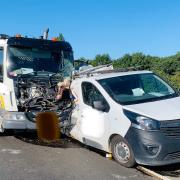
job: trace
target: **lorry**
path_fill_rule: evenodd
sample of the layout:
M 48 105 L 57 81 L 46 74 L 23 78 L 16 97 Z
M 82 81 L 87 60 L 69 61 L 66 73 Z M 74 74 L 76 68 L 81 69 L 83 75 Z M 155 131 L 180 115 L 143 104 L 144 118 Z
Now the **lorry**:
M 62 110 L 62 103 L 55 102 L 55 97 L 57 90 L 57 83 L 62 80 L 63 77 L 71 77 L 74 62 L 72 46 L 68 42 L 64 41 L 58 41 L 57 39 L 49 40 L 43 37 L 37 38 L 33 38 L 23 37 L 19 35 L 12 37 L 7 36 L 9 35 L 1 34 L 0 37 L 0 61 L 2 64 L 2 76 L 0 84 L 0 103 L 1 113 L 0 122 L 0 132 L 2 132 L 6 129 L 34 129 L 35 127 L 34 121 L 35 117 L 38 112 L 47 111 L 56 111 L 58 115 Z
M 3 81 L 0 85 L 1 101 L 1 109 L 3 109 L 0 116 L 1 128 L 1 133 L 6 129 L 36 129 L 35 122 L 36 114 L 41 111 L 55 111 L 58 115 L 66 117 L 65 119 L 61 118 L 60 126 L 65 134 L 85 144 L 112 154 L 115 160 L 120 164 L 126 167 L 133 167 L 136 163 L 145 165 L 156 166 L 171 164 L 180 162 L 180 100 L 179 93 L 165 81 L 151 71 L 122 69 L 115 70 L 107 65 L 94 68 L 95 67 L 82 68 L 82 71 L 77 72 L 72 76 L 71 88 L 76 95 L 77 100 L 71 108 L 60 108 L 54 101 L 54 89 L 57 83 L 61 78 L 59 74 L 62 67 L 57 69 L 57 65 L 53 62 L 48 64 L 48 69 L 45 69 L 44 61 L 45 56 L 44 52 L 48 51 L 52 43 L 46 40 L 35 40 L 31 39 L 30 41 L 36 41 L 37 47 L 30 46 L 31 52 L 27 50 L 28 43 L 22 47 L 22 39 L 12 38 L 7 38 L 1 45 L 4 51 L 3 66 Z M 63 47 L 60 52 L 68 51 L 69 55 L 69 61 L 73 62 L 72 53 L 69 43 L 63 42 Z M 17 67 L 12 66 L 19 58 L 26 62 L 27 66 L 23 66 L 20 62 Z M 58 56 L 58 62 L 64 60 L 60 55 L 56 56 L 49 60 L 54 61 Z M 45 43 L 46 50 L 40 51 L 41 43 Z M 53 50 L 49 52 L 51 55 L 57 52 L 54 43 Z M 41 69 L 33 69 L 42 63 Z M 34 57 L 29 55 L 34 52 Z M 40 60 L 36 65 L 35 60 Z M 35 66 L 31 65 L 35 62 Z M 59 50 L 60 47 L 57 41 Z

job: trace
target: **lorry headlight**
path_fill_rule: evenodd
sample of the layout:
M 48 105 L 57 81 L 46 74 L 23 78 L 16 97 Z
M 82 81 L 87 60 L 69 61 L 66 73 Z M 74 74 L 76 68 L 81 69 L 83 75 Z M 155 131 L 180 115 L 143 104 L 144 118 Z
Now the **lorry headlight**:
M 19 121 L 24 120 L 25 120 L 25 118 L 24 114 L 18 114 L 11 112 L 6 112 L 8 113 L 4 114 L 4 119 L 11 120 L 21 120 Z
M 16 117 L 17 120 L 25 120 L 25 116 L 22 114 L 17 114 Z
M 142 130 L 159 130 L 160 128 L 160 123 L 158 121 L 144 116 L 130 111 L 128 110 L 123 109 L 123 111 L 126 117 L 128 117 L 128 119 L 132 122 L 132 126 Z

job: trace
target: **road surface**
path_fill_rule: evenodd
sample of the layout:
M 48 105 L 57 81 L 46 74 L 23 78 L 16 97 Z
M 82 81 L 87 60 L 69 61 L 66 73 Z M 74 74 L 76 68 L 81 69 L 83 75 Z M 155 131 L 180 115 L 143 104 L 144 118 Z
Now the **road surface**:
M 118 165 L 115 161 L 107 159 L 101 155 L 101 154 L 86 148 L 77 143 L 73 143 L 71 142 L 67 145 L 63 147 L 58 148 L 36 145 L 22 141 L 16 137 L 12 136 L 0 136 L 0 179 L 3 180 L 53 180 L 105 180 L 132 180 L 148 180 L 152 179 L 152 178 L 143 174 L 135 169 L 128 169 Z

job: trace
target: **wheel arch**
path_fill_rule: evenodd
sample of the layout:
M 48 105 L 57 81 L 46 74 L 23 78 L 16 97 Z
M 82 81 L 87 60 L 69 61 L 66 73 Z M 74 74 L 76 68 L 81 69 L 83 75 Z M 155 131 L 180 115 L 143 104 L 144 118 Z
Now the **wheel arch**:
M 108 143 L 108 147 L 111 153 L 111 140 L 116 136 L 118 136 L 123 137 L 119 134 L 115 133 L 113 135 L 112 133 L 110 137 L 109 138 Z

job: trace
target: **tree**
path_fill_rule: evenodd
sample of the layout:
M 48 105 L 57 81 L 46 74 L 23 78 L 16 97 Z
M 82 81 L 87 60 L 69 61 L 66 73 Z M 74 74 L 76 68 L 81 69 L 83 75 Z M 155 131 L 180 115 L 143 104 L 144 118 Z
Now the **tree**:
M 131 67 L 132 65 L 131 66 L 132 62 L 132 56 L 128 54 L 125 54 L 124 56 L 120 58 L 113 62 L 113 66 L 116 68 L 122 68 Z
M 61 32 L 57 38 L 59 41 L 65 41 L 65 39 L 62 33 Z
M 165 79 L 169 81 L 169 83 L 173 85 L 175 88 L 180 89 L 180 53 L 179 51 L 176 55 L 167 57 L 159 57 L 147 55 L 138 52 L 138 53 L 129 54 L 125 54 L 124 56 L 119 58 L 116 60 L 112 61 L 109 55 L 107 54 L 103 54 L 101 55 L 99 54 L 95 56 L 94 60 L 91 60 L 90 63 L 91 65 L 95 66 L 112 63 L 114 68 L 121 68 L 134 67 L 141 66 L 141 68 L 146 70 L 150 70 L 156 73 Z
M 107 54 L 101 54 L 103 55 L 97 54 L 99 55 L 96 55 L 94 60 L 90 61 L 90 64 L 94 66 L 103 65 L 112 63 L 111 57 Z

